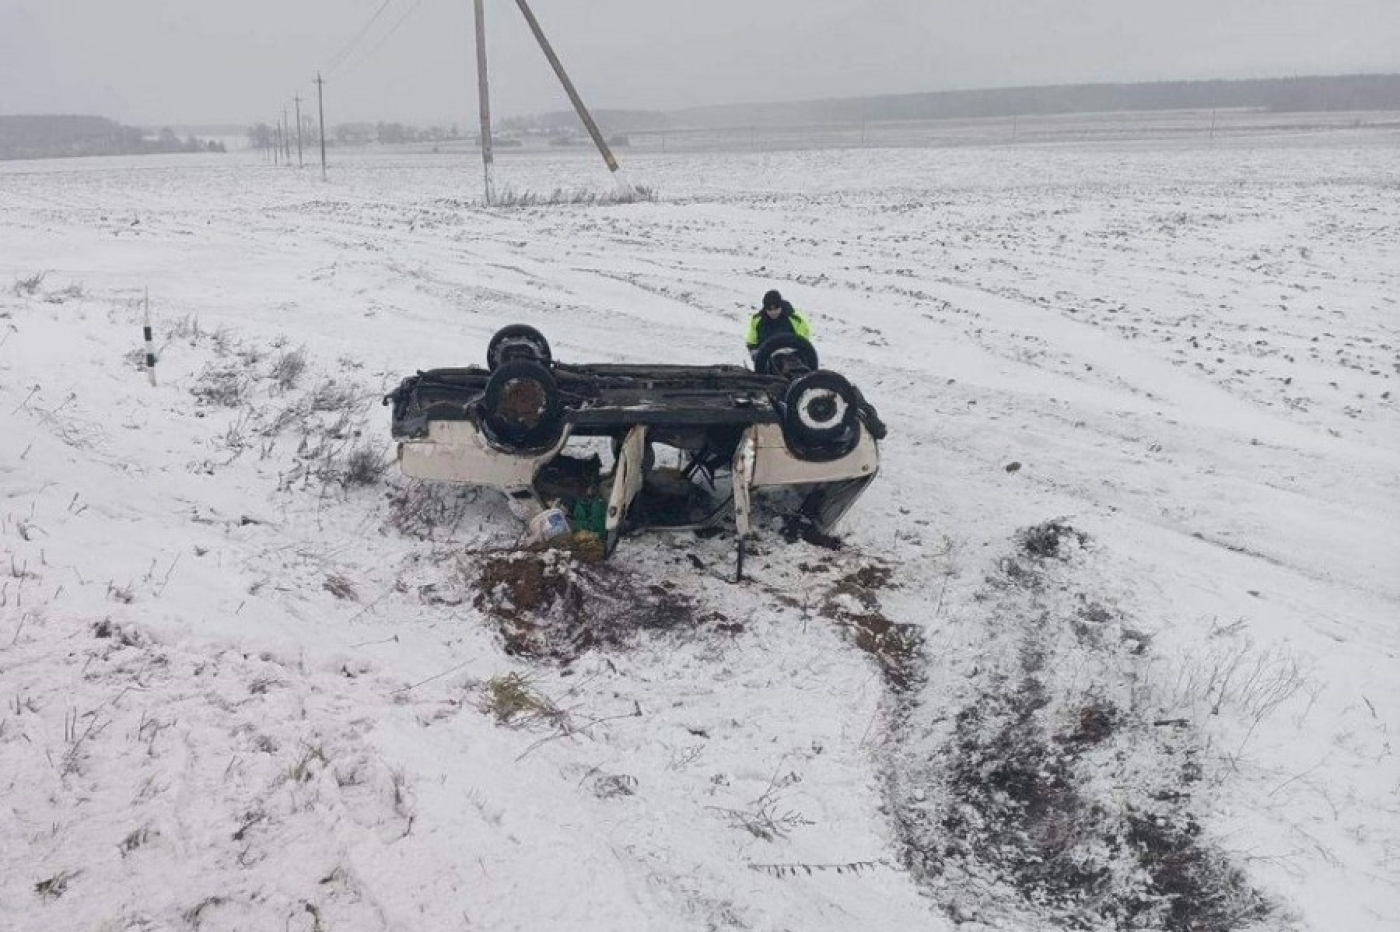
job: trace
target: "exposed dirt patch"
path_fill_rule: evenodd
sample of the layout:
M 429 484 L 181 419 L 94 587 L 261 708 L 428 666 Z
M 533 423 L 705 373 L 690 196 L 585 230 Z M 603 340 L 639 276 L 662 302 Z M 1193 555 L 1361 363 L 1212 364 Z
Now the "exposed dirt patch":
M 871 655 L 879 665 L 889 686 L 896 691 L 907 691 L 918 679 L 922 665 L 923 632 L 920 626 L 893 622 L 882 612 L 879 594 L 884 589 L 893 587 L 893 568 L 880 564 L 866 564 L 846 573 L 835 580 L 823 595 L 819 607 L 821 615 L 839 623 L 850 633 L 857 647 Z
M 593 647 L 617 647 L 631 642 L 638 632 L 694 628 L 697 614 L 691 600 L 668 584 L 644 584 L 611 564 L 588 562 L 569 550 L 552 548 L 490 552 L 469 558 L 463 565 L 463 572 L 476 594 L 472 603 L 497 625 L 509 654 L 568 663 Z
M 1056 703 L 1038 677 L 1026 673 L 1012 689 L 984 694 L 957 713 L 953 740 L 947 754 L 946 786 L 949 798 L 938 822 L 937 843 L 916 852 L 917 870 L 930 875 L 978 873 L 1008 884 L 1025 902 L 1054 915 L 1058 925 L 1071 928 L 1162 929 L 1168 932 L 1229 932 L 1268 915 L 1268 905 L 1226 858 L 1208 846 L 1190 809 L 1192 774 L 1189 755 L 1167 755 L 1188 763 L 1157 774 L 1157 791 L 1141 792 L 1126 779 L 1116 781 L 1117 803 L 1096 790 L 1131 746 L 1150 739 L 1145 724 L 1102 702 L 1056 713 Z
M 1166 932 L 1234 932 L 1269 916 L 1271 906 L 1206 835 L 1196 814 L 1202 785 L 1198 741 L 1187 718 L 1169 717 L 1146 684 L 1143 654 L 1150 644 L 1101 599 L 1077 590 L 1086 536 L 1059 521 L 1024 530 L 978 597 L 987 615 L 985 629 L 975 637 L 979 661 L 930 701 L 938 673 L 929 671 L 920 690 L 898 693 L 898 756 L 891 775 L 892 809 L 910 870 L 957 919 L 976 919 L 993 926 L 1086 929 L 1157 929 Z M 868 589 L 848 578 L 843 595 L 859 601 Z
M 974 859 L 1011 879 L 1028 900 L 1059 907 L 1073 904 L 1076 898 L 1099 899 L 1110 876 L 1106 865 L 1081 857 L 1093 806 L 1077 791 L 1068 756 L 1042 735 L 1036 714 L 1049 703 L 1040 682 L 1029 677 L 999 702 L 978 703 L 958 712 L 954 754 L 951 761 L 950 786 L 958 805 L 951 806 L 940 822 L 948 840 L 940 851 L 929 853 L 924 866 L 940 871 L 948 862 Z
M 1053 558 L 1063 558 L 1067 551 L 1065 546 L 1067 542 L 1077 546 L 1084 546 L 1089 540 L 1088 535 L 1077 530 L 1059 518 L 1023 530 L 1020 534 L 1018 542 L 1022 551 L 1031 556 L 1044 559 Z
M 887 566 L 873 564 L 862 567 L 840 579 L 834 588 L 837 593 L 854 595 L 861 598 L 872 597 L 881 590 L 892 585 L 893 569 Z
M 1114 706 L 1105 702 L 1092 702 L 1079 709 L 1075 717 L 1075 726 L 1067 735 L 1059 736 L 1062 743 L 1071 746 L 1089 746 L 1101 744 L 1111 736 L 1120 724 L 1120 714 Z
M 781 531 L 783 537 L 789 544 L 801 540 L 814 546 L 833 551 L 841 550 L 844 546 L 843 542 L 839 537 L 822 531 L 809 520 L 799 516 L 795 516 L 785 522 Z
M 1244 874 L 1202 841 L 1200 827 L 1192 817 L 1177 822 L 1147 813 L 1130 812 L 1125 840 L 1135 858 L 1152 876 L 1152 888 L 1126 904 L 1127 919 L 1136 924 L 1143 917 L 1171 932 L 1227 932 L 1266 918 L 1270 912 L 1267 902 L 1250 887 Z

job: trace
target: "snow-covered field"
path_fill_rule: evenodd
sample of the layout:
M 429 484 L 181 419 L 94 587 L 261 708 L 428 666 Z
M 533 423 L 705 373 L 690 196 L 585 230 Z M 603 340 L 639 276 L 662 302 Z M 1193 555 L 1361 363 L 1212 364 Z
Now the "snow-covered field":
M 446 156 L 359 158 L 333 164 L 330 181 L 237 156 L 8 163 L 0 167 L 0 930 L 398 930 L 1299 929 L 1360 932 L 1400 926 L 1400 615 L 1400 133 L 1341 130 L 1292 138 L 1235 138 L 1218 146 L 1142 142 L 634 157 L 629 174 L 660 192 L 656 203 L 482 210 L 479 165 Z M 483 571 L 521 530 L 494 494 L 427 487 L 374 468 L 392 452 L 381 394 L 416 369 L 480 363 L 488 335 L 510 321 L 539 325 L 564 360 L 740 361 L 744 319 L 767 287 L 778 287 L 810 317 L 824 364 L 853 378 L 891 426 L 881 475 L 847 520 L 841 551 L 787 542 L 765 525 L 745 584 L 731 583 L 732 540 L 656 535 L 625 540 L 608 575 L 579 578 L 650 606 L 570 664 L 507 654 Z M 503 159 L 498 180 L 522 191 L 604 185 L 593 158 L 571 152 Z M 141 368 L 141 297 L 149 290 L 159 362 L 154 388 Z

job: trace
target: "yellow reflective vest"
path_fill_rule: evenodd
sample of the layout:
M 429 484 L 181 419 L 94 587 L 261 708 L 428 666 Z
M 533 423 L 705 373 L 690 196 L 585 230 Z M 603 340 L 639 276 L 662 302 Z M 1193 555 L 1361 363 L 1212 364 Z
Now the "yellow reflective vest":
M 811 342 L 811 332 L 809 323 L 796 309 L 789 306 L 778 318 L 770 320 L 762 310 L 754 314 L 749 323 L 746 344 L 750 351 L 754 351 L 765 341 L 775 335 L 789 332 Z

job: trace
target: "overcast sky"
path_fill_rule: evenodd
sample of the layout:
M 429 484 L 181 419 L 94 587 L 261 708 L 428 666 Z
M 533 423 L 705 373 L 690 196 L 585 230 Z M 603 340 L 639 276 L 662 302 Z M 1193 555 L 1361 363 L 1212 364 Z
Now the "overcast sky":
M 1256 77 L 1400 71 L 1400 0 L 532 0 L 532 5 L 589 105 L 598 108 L 652 108 L 1058 83 Z M 92 113 L 140 124 L 271 121 L 293 94 L 312 95 L 314 73 L 325 70 L 327 122 L 387 119 L 468 123 L 476 119 L 472 0 L 0 0 L 0 113 Z M 569 106 L 512 0 L 486 0 L 494 112 L 507 117 Z

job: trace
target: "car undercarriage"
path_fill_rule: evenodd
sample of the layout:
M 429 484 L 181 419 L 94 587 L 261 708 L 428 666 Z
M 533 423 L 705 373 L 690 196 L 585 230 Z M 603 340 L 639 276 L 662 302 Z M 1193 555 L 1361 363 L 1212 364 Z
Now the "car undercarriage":
M 398 463 L 405 476 L 499 488 L 515 510 L 525 520 L 558 506 L 578 524 L 593 524 L 609 555 L 624 532 L 644 528 L 715 528 L 732 513 L 740 548 L 751 533 L 754 493 L 779 492 L 789 504 L 788 519 L 827 535 L 879 471 L 878 443 L 886 433 L 872 405 L 841 375 L 817 368 L 816 352 L 807 341 L 788 334 L 768 340 L 755 356 L 755 367 L 558 363 L 542 333 L 524 324 L 499 330 L 488 345 L 487 366 L 427 370 L 408 377 L 383 400 L 392 407 L 391 435 L 398 443 Z M 675 465 L 659 465 L 669 450 Z

